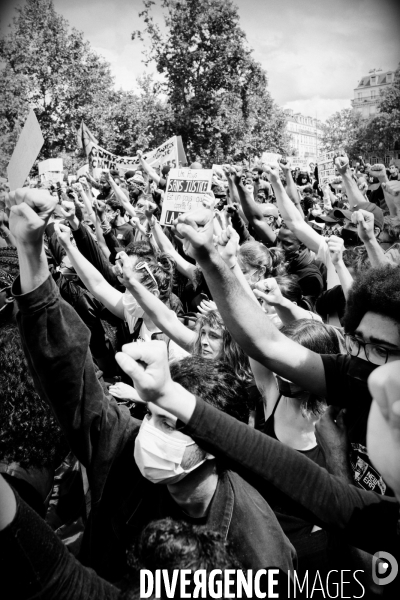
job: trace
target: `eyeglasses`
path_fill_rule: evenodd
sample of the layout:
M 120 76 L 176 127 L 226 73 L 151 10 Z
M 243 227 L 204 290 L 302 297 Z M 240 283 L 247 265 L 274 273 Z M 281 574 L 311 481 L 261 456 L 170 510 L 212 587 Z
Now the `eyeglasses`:
M 4 304 L 0 309 L 0 314 L 10 303 L 14 302 L 14 297 L 13 297 L 11 292 L 12 286 L 8 286 L 0 290 L 0 294 L 5 293 L 6 295 L 5 303 Z
M 392 353 L 396 353 L 382 346 L 371 343 L 366 343 L 350 334 L 345 334 L 345 343 L 347 352 L 352 356 L 358 356 L 362 348 L 368 361 L 373 364 L 378 365 L 386 364 L 388 358 Z M 400 354 L 399 350 L 396 354 Z
M 138 271 L 145 269 L 148 273 L 158 290 L 158 286 L 157 282 L 146 261 L 141 261 L 137 263 L 135 267 L 135 270 Z

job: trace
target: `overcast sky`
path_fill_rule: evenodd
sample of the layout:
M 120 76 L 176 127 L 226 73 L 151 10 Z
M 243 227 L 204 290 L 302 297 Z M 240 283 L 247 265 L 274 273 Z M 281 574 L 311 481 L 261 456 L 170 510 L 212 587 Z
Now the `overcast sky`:
M 348 107 L 358 80 L 372 68 L 395 69 L 400 60 L 400 0 L 235 0 L 239 8 L 240 23 L 254 52 L 254 56 L 267 71 L 270 92 L 280 106 L 324 119 L 337 110 Z M 142 43 L 131 39 L 131 33 L 143 24 L 137 15 L 142 7 L 142 0 L 54 0 L 55 7 L 73 26 L 82 31 L 93 47 L 110 62 L 117 86 L 127 90 L 135 88 L 135 78 L 147 70 L 142 61 Z M 0 0 L 2 21 L 2 26 L 9 22 L 13 6 L 22 4 L 23 0 Z M 155 12 L 161 20 L 160 0 L 156 0 Z

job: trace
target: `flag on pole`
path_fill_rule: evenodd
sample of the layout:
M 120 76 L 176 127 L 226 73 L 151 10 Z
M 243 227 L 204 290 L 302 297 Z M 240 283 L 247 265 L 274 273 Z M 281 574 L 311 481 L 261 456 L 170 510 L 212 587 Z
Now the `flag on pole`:
M 86 125 L 83 120 L 82 120 L 79 128 L 77 132 L 77 144 L 79 149 L 84 149 L 86 155 L 90 155 L 89 154 L 93 146 L 94 145 L 98 146 L 98 142 L 97 140 Z

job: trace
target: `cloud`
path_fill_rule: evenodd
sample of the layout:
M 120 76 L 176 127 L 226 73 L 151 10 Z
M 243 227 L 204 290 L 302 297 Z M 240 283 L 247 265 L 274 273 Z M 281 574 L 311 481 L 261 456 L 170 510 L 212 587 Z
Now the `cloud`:
M 306 116 L 310 116 L 314 118 L 318 118 L 319 120 L 324 121 L 334 113 L 345 108 L 351 108 L 350 100 L 346 99 L 336 99 L 334 98 L 330 99 L 313 96 L 315 97 L 299 100 L 289 101 L 284 104 L 283 108 L 288 109 L 292 109 L 295 113 L 298 112 Z

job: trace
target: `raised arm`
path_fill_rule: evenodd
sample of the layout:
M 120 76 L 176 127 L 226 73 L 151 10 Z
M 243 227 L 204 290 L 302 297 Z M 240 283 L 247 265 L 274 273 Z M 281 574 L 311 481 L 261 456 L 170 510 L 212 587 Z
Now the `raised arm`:
M 362 208 L 363 205 L 368 204 L 368 200 L 363 194 L 358 187 L 357 183 L 354 179 L 351 172 L 348 157 L 337 157 L 335 160 L 335 165 L 342 177 L 343 183 L 349 200 L 350 210 L 355 210 L 358 208 Z
M 136 279 L 133 272 L 129 258 L 124 252 L 120 252 L 118 256 L 122 269 L 122 275 L 126 287 L 135 298 L 143 309 L 153 322 L 169 337 L 180 346 L 188 352 L 192 352 L 196 336 L 194 332 L 181 323 L 175 312 L 169 309 L 156 295 L 151 292 Z
M 45 191 L 23 188 L 10 195 L 10 225 L 16 239 L 20 266 L 20 275 L 13 284 L 13 292 L 19 307 L 18 323 L 26 356 L 38 393 L 48 401 L 61 425 L 73 452 L 88 470 L 90 480 L 91 466 L 104 463 L 101 472 L 107 473 L 106 461 L 111 461 L 129 435 L 132 426 L 129 411 L 119 408 L 111 397 L 105 396 L 96 375 L 89 348 L 90 333 L 73 308 L 60 298 L 59 291 L 49 272 L 43 244 L 44 229 L 55 206 L 53 198 Z M 102 487 L 102 481 L 93 482 L 97 491 Z
M 144 160 L 142 151 L 138 151 L 137 154 L 140 164 L 143 169 L 148 175 L 156 184 L 158 186 L 160 182 L 161 178 L 157 173 L 155 169 L 152 167 Z
M 193 281 L 195 277 L 196 266 L 191 263 L 179 254 L 163 231 L 161 226 L 154 216 L 150 220 L 150 227 L 156 242 L 161 251 L 161 252 L 169 254 L 174 260 L 176 264 L 176 267 L 180 273 L 184 275 L 191 281 Z
M 262 310 L 249 296 L 227 265 L 223 262 L 213 244 L 212 215 L 207 209 L 179 216 L 175 223 L 178 233 L 184 237 L 190 245 L 190 250 L 200 265 L 220 313 L 229 331 L 248 356 L 256 360 L 274 372 L 300 385 L 305 389 L 322 396 L 326 395 L 325 373 L 321 357 L 281 334 Z
M 279 162 L 286 179 L 286 190 L 287 194 L 304 220 L 304 214 L 300 202 L 300 198 L 298 190 L 296 185 L 293 179 L 290 162 L 288 159 L 281 159 Z
M 378 267 L 390 263 L 383 250 L 377 241 L 374 230 L 374 216 L 371 212 L 363 210 L 357 210 L 352 215 L 352 220 L 357 226 L 357 231 L 358 235 L 364 244 L 372 267 Z
M 124 319 L 123 294 L 110 285 L 103 276 L 80 252 L 77 248 L 72 245 L 69 234 L 69 228 L 62 225 L 56 224 L 55 229 L 60 243 L 65 250 L 76 272 L 84 284 L 97 300 L 98 300 L 111 312 L 119 318 Z
M 274 165 L 264 167 L 267 173 L 274 190 L 278 207 L 287 227 L 295 234 L 297 238 L 311 250 L 317 253 L 321 242 L 321 236 L 309 225 L 305 222 L 302 216 L 288 196 L 283 186 L 279 176 L 279 167 Z
M 334 266 L 337 274 L 345 297 L 347 299 L 353 283 L 353 279 L 343 260 L 344 242 L 342 238 L 332 235 L 327 242 L 331 258 L 332 263 Z
M 246 189 L 241 180 L 240 176 L 235 176 L 235 183 L 237 191 L 243 211 L 249 223 L 253 228 L 260 240 L 264 243 L 271 245 L 275 244 L 276 240 L 276 235 L 272 229 L 265 220 L 261 208 L 254 200 L 251 193 Z
M 201 447 L 215 455 L 228 458 L 275 486 L 290 498 L 308 510 L 319 525 L 324 528 L 343 531 L 353 544 L 370 552 L 375 552 L 380 549 L 383 541 L 385 550 L 394 551 L 398 543 L 396 535 L 399 505 L 395 500 L 357 488 L 330 474 L 324 469 L 297 451 L 239 421 L 197 398 L 187 390 L 171 380 L 166 349 L 159 341 L 124 347 L 124 352 L 117 354 L 117 360 L 126 373 L 131 376 L 141 397 L 176 416 L 185 425 L 181 430 L 199 443 Z

